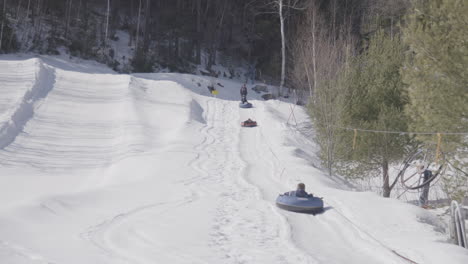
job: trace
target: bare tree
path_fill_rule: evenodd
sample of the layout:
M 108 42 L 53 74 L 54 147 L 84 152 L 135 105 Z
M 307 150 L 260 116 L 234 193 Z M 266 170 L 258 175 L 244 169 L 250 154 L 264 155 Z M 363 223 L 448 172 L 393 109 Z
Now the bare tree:
M 143 44 L 143 49 L 145 53 L 147 51 L 150 44 L 150 31 L 151 17 L 150 13 L 151 7 L 151 0 L 146 0 L 145 13 L 144 25 Z
M 6 16 L 6 1 L 8 0 L 3 0 L 2 17 L 2 22 L 0 30 L 0 50 L 2 49 L 3 35 L 5 22 Z
M 110 0 L 107 0 L 107 9 L 106 22 L 105 37 L 105 41 L 104 39 L 105 44 L 107 43 L 108 33 L 109 22 L 110 10 Z
M 18 22 L 19 18 L 20 9 L 22 2 L 22 0 L 18 0 L 18 2 L 16 14 L 16 19 Z
M 279 90 L 279 94 L 281 97 L 282 90 L 284 85 L 285 77 L 286 56 L 285 37 L 284 30 L 284 26 L 283 5 L 283 0 L 279 0 L 277 1 L 278 5 L 278 11 L 280 19 L 280 23 L 281 41 L 281 56 L 282 60 L 281 65 L 281 77 Z
M 72 0 L 68 0 L 70 1 L 67 1 L 66 14 L 66 20 L 65 33 L 65 37 L 67 36 L 69 28 L 71 13 L 72 4 Z
M 354 49 L 355 39 L 351 33 L 352 27 L 351 23 L 344 23 L 330 22 L 330 18 L 336 20 L 338 15 L 335 6 L 331 2 L 330 13 L 325 13 L 319 6 L 320 1 L 310 0 L 299 28 L 299 32 L 293 50 L 294 62 L 292 75 L 294 84 L 308 90 L 311 97 L 310 106 L 314 113 L 313 117 L 316 124 L 316 129 L 319 130 L 317 140 L 322 150 L 321 155 L 330 176 L 333 176 L 333 168 L 335 161 L 336 135 L 337 131 L 336 126 L 340 121 L 340 117 L 347 99 L 342 97 L 345 87 L 340 79 L 347 69 L 347 61 Z M 342 21 L 347 21 L 347 17 L 343 17 Z M 342 16 L 347 16 L 345 12 Z
M 288 4 L 284 4 L 284 0 L 275 0 L 274 3 L 277 7 L 277 11 L 280 19 L 281 44 L 281 70 L 280 85 L 278 95 L 281 96 L 285 81 L 286 75 L 286 43 L 285 26 L 285 22 L 286 16 L 284 12 L 284 8 L 300 10 L 306 9 L 304 7 L 300 7 L 299 4 L 300 0 L 288 0 Z
M 196 2 L 197 24 L 196 31 L 197 29 L 196 44 L 196 56 L 195 60 L 196 64 L 201 64 L 201 33 L 201 0 L 196 0 Z
M 29 15 L 30 9 L 31 0 L 28 0 L 27 8 L 26 10 L 25 17 L 23 21 L 24 24 L 24 21 L 27 23 Z M 30 33 L 29 32 L 30 27 L 26 27 L 28 28 L 24 30 L 22 35 L 21 38 L 21 42 L 23 42 L 26 35 Z
M 136 39 L 135 46 L 135 51 L 137 51 L 138 50 L 139 38 L 140 25 L 141 9 L 141 0 L 139 0 L 138 14 L 137 21 Z

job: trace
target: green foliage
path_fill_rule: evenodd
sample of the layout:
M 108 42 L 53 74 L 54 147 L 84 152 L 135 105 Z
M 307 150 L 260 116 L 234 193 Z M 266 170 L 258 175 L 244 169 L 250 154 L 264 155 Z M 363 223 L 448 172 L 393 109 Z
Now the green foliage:
M 407 17 L 407 26 L 404 30 L 404 40 L 411 50 L 402 73 L 405 81 L 408 85 L 408 89 L 410 101 L 407 111 L 412 120 L 410 129 L 418 131 L 453 132 L 468 132 L 468 126 L 468 2 L 464 0 L 429 0 L 425 1 L 417 1 L 413 10 Z M 444 140 L 457 145 L 464 140 L 460 137 L 444 136 Z M 419 137 L 425 141 L 433 141 L 433 137 Z M 446 144 L 446 150 L 450 147 Z
M 352 62 L 350 72 L 346 79 L 346 84 L 348 85 L 346 97 L 347 101 L 342 117 L 343 123 L 346 127 L 352 127 L 373 130 L 398 131 L 407 131 L 407 118 L 404 112 L 404 108 L 408 101 L 400 73 L 400 68 L 404 60 L 404 47 L 398 37 L 392 38 L 380 29 L 371 39 L 369 45 L 365 51 Z M 343 171 L 347 176 L 360 178 L 364 175 L 374 176 L 383 173 L 384 180 L 388 180 L 387 174 L 389 165 L 400 160 L 405 154 L 405 150 L 411 139 L 404 135 L 396 134 L 361 132 L 357 133 L 355 150 L 352 150 L 354 135 L 351 130 L 345 132 L 340 140 L 341 145 L 337 147 L 341 161 L 341 168 L 347 168 Z
M 329 175 L 333 175 L 333 168 L 335 164 L 337 153 L 344 153 L 338 150 L 347 144 L 343 141 L 345 137 L 344 132 L 336 127 L 342 123 L 342 121 L 346 96 L 345 89 L 347 88 L 346 83 L 346 78 L 345 69 L 341 69 L 342 72 L 338 74 L 336 79 L 320 81 L 316 86 L 314 100 L 308 106 L 309 113 L 315 125 L 316 133 L 316 141 L 319 145 L 321 150 L 320 157 L 323 162 L 323 164 L 328 170 Z
M 353 62 L 353 67 L 348 80 L 350 88 L 348 94 L 349 101 L 344 116 L 345 124 L 351 127 L 356 127 L 365 129 L 380 130 L 407 131 L 407 119 L 403 112 L 408 100 L 399 70 L 403 61 L 403 46 L 398 37 L 392 39 L 382 31 L 378 31 L 371 40 L 368 49 Z M 407 137 L 397 134 L 366 133 L 358 136 L 357 149 L 352 152 L 351 158 L 357 160 L 363 159 L 381 161 L 385 160 L 389 162 L 397 160 L 402 156 L 403 149 L 407 142 Z
M 353 132 L 339 127 L 347 127 L 372 130 L 401 131 L 406 131 L 408 123 L 404 110 L 408 100 L 405 87 L 401 79 L 400 69 L 404 61 L 404 47 L 399 38 L 390 36 L 380 29 L 370 40 L 368 47 L 358 56 L 349 60 L 345 67 L 341 67 L 333 79 L 320 81 L 315 90 L 314 100 L 309 106 L 309 110 L 317 131 L 317 141 L 321 148 L 321 157 L 329 171 L 333 167 L 340 174 L 355 179 L 362 179 L 381 175 L 384 181 L 384 196 L 389 196 L 392 186 L 389 182 L 388 172 L 390 164 L 400 161 L 406 154 L 407 147 L 412 141 L 407 135 L 358 132 L 355 139 Z M 356 140 L 355 148 L 353 149 L 354 140 Z

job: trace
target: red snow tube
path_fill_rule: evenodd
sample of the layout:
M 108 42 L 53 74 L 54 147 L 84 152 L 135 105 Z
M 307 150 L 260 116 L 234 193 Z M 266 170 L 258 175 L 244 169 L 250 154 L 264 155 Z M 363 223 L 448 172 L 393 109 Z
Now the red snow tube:
M 241 126 L 244 127 L 253 127 L 257 126 L 257 122 L 252 120 L 247 120 L 243 122 L 241 122 Z

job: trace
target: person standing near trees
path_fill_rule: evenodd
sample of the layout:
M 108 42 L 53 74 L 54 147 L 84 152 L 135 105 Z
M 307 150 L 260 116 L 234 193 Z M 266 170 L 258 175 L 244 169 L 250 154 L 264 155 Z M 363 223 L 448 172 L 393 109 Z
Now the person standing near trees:
M 419 206 L 426 208 L 428 207 L 427 202 L 428 204 L 428 197 L 429 193 L 430 183 L 428 183 L 422 187 L 422 191 L 420 195 L 419 202 Z M 421 174 L 422 174 L 422 182 L 425 183 L 432 177 L 432 171 L 428 169 L 427 168 L 426 170 L 424 165 L 419 165 L 418 168 L 418 173 Z
M 243 84 L 243 85 L 240 90 L 241 98 L 242 103 L 247 103 L 247 98 L 246 100 L 247 93 L 247 89 L 246 84 Z

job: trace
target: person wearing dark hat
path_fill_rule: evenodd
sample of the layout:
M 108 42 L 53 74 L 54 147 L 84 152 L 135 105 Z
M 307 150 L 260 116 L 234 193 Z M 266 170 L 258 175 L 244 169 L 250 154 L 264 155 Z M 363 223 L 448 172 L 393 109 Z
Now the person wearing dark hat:
M 311 194 L 309 195 L 305 190 L 305 185 L 304 183 L 300 183 L 297 185 L 296 196 L 299 197 L 308 197 L 312 196 Z

